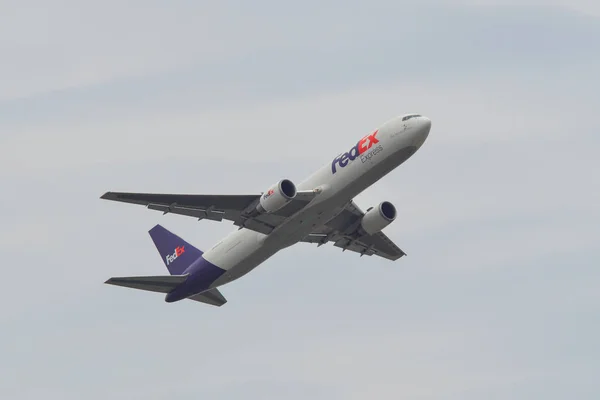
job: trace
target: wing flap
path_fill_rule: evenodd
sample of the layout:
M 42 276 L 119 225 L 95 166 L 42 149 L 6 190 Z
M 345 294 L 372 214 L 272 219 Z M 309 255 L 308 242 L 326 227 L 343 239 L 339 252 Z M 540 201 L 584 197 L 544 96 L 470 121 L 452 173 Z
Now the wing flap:
M 171 205 L 150 203 L 147 206 L 148 209 L 160 211 L 165 214 L 170 213 L 186 216 L 194 217 L 200 219 L 207 219 L 217 221 L 219 222 L 222 221 L 225 213 L 225 211 L 219 211 L 196 208 L 185 206 L 180 206 L 175 204 Z
M 126 277 L 114 277 L 109 279 L 104 283 L 108 284 L 125 287 L 142 290 L 163 293 L 168 293 L 187 279 L 187 275 L 169 275 L 167 276 L 148 276 Z
M 385 258 L 392 260 L 396 260 L 406 255 L 406 253 L 397 246 L 387 235 L 382 232 L 378 232 L 378 233 L 370 236 L 364 237 L 363 242 L 373 248 L 377 254 Z

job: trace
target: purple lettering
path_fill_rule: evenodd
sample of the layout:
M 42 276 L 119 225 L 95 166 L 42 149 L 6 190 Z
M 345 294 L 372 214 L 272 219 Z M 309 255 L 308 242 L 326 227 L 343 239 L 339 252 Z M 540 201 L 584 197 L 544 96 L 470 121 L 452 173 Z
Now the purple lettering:
M 349 154 L 349 156 L 350 160 L 354 160 L 359 154 L 359 148 L 358 144 L 352 148 L 348 154 Z
M 341 168 L 345 167 L 348 164 L 349 160 L 349 155 L 348 153 L 344 153 L 341 157 L 339 161 L 339 164 Z

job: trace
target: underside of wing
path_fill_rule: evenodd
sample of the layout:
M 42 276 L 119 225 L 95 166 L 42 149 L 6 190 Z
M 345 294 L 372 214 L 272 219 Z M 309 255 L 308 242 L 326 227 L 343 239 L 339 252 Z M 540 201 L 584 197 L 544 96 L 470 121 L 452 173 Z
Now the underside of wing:
M 330 221 L 320 229 L 308 235 L 301 241 L 309 243 L 315 243 L 320 245 L 331 242 L 337 247 L 364 255 L 376 255 L 391 260 L 396 260 L 406 255 L 390 238 L 381 231 L 372 235 L 364 234 L 360 234 L 357 229 L 364 214 L 353 202 L 350 202 L 340 214 Z
M 153 210 L 196 218 L 201 221 L 205 219 L 215 221 L 230 220 L 236 225 L 262 233 L 268 234 L 288 218 L 303 208 L 311 200 L 310 195 L 298 198 L 291 201 L 276 212 L 257 214 L 255 210 L 260 200 L 261 195 L 257 194 L 249 195 L 211 195 L 177 194 L 133 193 L 121 192 L 107 192 L 100 198 L 102 199 L 141 205 Z

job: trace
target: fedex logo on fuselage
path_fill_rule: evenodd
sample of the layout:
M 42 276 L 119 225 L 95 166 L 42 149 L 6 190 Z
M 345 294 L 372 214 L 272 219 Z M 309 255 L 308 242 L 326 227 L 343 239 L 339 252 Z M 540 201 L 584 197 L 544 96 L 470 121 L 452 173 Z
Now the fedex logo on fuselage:
M 335 174 L 337 171 L 337 167 L 343 168 L 358 157 L 363 155 L 366 152 L 371 149 L 373 145 L 379 143 L 379 141 L 376 137 L 378 130 L 377 130 L 372 133 L 364 137 L 353 147 L 347 152 L 341 154 L 333 160 L 332 165 L 332 174 Z M 371 158 L 369 157 L 362 160 L 363 163 Z
M 176 248 L 173 254 L 170 254 L 166 255 L 165 260 L 166 258 L 166 265 L 168 265 L 173 262 L 180 256 L 185 252 L 184 246 L 180 246 Z

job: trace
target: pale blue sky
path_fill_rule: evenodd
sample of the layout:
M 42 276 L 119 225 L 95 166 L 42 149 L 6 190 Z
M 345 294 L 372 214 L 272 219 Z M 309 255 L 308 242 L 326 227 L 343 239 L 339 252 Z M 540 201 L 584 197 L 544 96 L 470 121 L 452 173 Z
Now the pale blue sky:
M 600 6 L 595 1 L 531 2 L 526 6 L 499 6 L 497 1 L 459 2 L 326 1 L 289 4 L 274 1 L 213 3 L 185 1 L 90 2 L 0 1 L 0 218 L 0 253 L 4 263 L 0 315 L 0 397 L 14 399 L 233 399 L 492 399 L 597 399 L 600 394 L 600 279 L 598 245 L 600 234 L 600 124 L 596 114 L 600 106 Z M 389 199 L 398 207 L 399 217 L 386 231 L 409 255 L 397 262 L 357 256 L 330 246 L 297 245 L 278 254 L 250 274 L 222 289 L 229 301 L 222 309 L 191 302 L 166 304 L 161 295 L 103 285 L 110 276 L 166 274 L 146 231 L 159 222 L 203 250 L 235 228 L 231 224 L 201 221 L 98 200 L 106 190 L 213 193 L 257 193 L 282 177 L 299 181 L 389 117 L 410 112 L 424 113 L 433 120 L 432 132 L 422 149 L 409 161 L 356 199 L 361 208 Z

